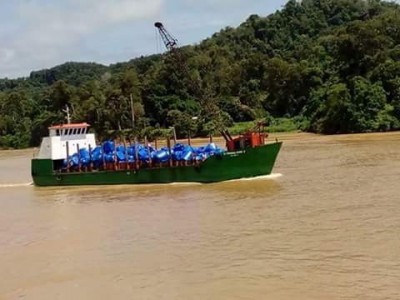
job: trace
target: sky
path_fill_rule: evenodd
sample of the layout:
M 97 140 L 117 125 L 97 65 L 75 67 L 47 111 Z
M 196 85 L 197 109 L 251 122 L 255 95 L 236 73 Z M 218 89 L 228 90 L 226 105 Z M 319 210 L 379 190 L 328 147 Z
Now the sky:
M 153 22 L 161 21 L 169 32 L 178 39 L 180 45 L 197 43 L 228 26 L 236 27 L 251 14 L 265 16 L 283 7 L 287 0 L 0 0 L 0 78 L 28 77 L 31 71 L 50 68 L 68 61 L 91 62 L 107 64 L 126 61 L 139 56 L 163 52 Z

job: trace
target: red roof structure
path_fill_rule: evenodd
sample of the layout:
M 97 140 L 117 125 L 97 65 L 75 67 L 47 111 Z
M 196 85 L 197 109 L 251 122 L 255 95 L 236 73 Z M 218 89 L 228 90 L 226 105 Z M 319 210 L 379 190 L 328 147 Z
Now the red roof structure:
M 83 123 L 71 123 L 67 124 L 55 125 L 48 128 L 50 129 L 69 129 L 82 128 L 86 128 L 91 126 L 87 123 L 85 122 Z

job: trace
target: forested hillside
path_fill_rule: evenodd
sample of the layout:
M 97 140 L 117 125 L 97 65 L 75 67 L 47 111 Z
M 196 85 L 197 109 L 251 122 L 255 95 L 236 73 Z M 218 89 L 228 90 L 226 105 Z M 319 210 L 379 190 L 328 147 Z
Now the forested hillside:
M 132 96 L 135 115 L 135 134 L 156 135 L 157 129 L 175 126 L 179 135 L 184 136 L 190 131 L 201 135 L 216 131 L 235 122 L 250 121 L 260 119 L 289 118 L 303 130 L 330 134 L 341 133 L 398 130 L 400 126 L 400 8 L 397 4 L 375 0 L 304 0 L 300 2 L 290 0 L 282 10 L 266 17 L 253 15 L 237 28 L 225 28 L 197 45 L 180 48 L 178 65 L 176 54 L 158 55 L 138 58 L 129 62 L 106 66 L 93 63 L 69 63 L 47 70 L 32 72 L 29 77 L 18 79 L 0 79 L 0 147 L 26 147 L 38 144 L 48 125 L 64 121 L 63 109 L 67 105 L 71 108 L 73 121 L 87 121 L 99 135 L 104 137 L 113 130 L 132 129 L 130 102 Z

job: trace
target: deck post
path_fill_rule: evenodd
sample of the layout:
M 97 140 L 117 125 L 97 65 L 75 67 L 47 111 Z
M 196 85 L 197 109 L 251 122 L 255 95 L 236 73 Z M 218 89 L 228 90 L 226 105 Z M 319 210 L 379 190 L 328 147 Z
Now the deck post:
M 135 136 L 135 162 L 136 170 L 140 169 L 139 168 L 139 158 L 138 151 L 137 146 L 138 148 L 137 139 Z
M 88 146 L 89 150 L 89 157 L 90 161 L 89 165 L 89 169 L 91 172 L 93 168 L 92 155 L 91 153 L 92 151 L 90 143 Z
M 177 139 L 175 127 L 172 127 L 173 134 L 174 144 L 175 146 L 177 142 Z
M 150 149 L 148 145 L 148 140 L 146 135 L 144 138 L 145 145 L 145 149 L 146 147 L 149 157 L 149 164 L 150 168 L 152 166 L 152 162 Z
M 168 137 L 167 140 L 167 144 L 169 156 L 169 166 L 172 167 L 172 159 L 171 146 L 170 137 Z
M 116 149 L 117 145 L 117 138 L 114 138 L 113 142 L 114 142 L 113 160 L 113 168 L 115 172 L 117 169 L 117 157 L 116 153 L 117 153 Z
M 103 165 L 102 166 L 103 170 L 107 170 L 107 168 L 105 160 L 105 155 L 103 145 L 101 147 L 101 152 Z
M 125 167 L 127 170 L 131 169 L 129 167 L 129 161 L 127 148 L 126 141 L 125 137 L 124 136 L 124 141 L 123 143 L 125 151 L 124 150 L 125 158 Z
M 69 143 L 70 142 L 66 141 L 66 153 L 67 159 L 66 157 L 67 161 L 67 172 L 71 171 L 70 170 L 69 159 Z
M 78 164 L 79 172 L 81 172 L 81 161 L 80 150 L 79 145 L 77 142 L 77 146 L 78 160 Z

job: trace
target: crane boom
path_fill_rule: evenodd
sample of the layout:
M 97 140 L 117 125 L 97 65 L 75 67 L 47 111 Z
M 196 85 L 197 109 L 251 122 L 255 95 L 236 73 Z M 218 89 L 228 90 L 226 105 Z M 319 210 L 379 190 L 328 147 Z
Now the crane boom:
M 158 30 L 164 44 L 168 51 L 168 53 L 174 61 L 174 72 L 179 71 L 186 79 L 185 81 L 188 87 L 189 94 L 191 92 L 192 96 L 197 99 L 201 107 L 200 115 L 201 114 L 208 116 L 215 114 L 220 114 L 220 110 L 218 106 L 212 101 L 208 101 L 206 92 L 202 86 L 201 79 L 196 80 L 191 77 L 190 71 L 188 66 L 186 57 L 178 47 L 178 43 L 177 39 L 172 36 L 165 28 L 161 22 L 156 22 L 154 25 Z M 221 132 L 227 142 L 232 141 L 232 137 L 226 129 Z
M 153 25 L 159 30 L 159 33 L 167 50 L 171 51 L 176 48 L 178 42 L 165 28 L 161 22 L 157 22 Z

